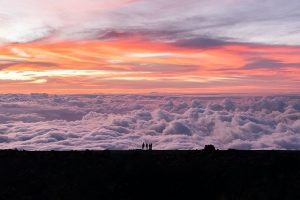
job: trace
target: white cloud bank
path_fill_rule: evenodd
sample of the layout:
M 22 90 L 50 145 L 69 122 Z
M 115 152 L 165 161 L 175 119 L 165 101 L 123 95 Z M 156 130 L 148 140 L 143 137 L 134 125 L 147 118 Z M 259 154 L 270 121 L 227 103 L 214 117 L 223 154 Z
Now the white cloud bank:
M 155 149 L 200 149 L 206 144 L 214 144 L 217 148 L 224 149 L 232 148 L 241 149 L 300 149 L 300 96 L 245 97 L 240 95 L 236 97 L 183 95 L 179 96 L 161 95 L 68 95 L 59 96 L 43 94 L 21 95 L 0 95 L 0 149 L 14 148 L 30 150 L 49 150 L 104 149 L 129 149 L 140 148 L 141 142 L 152 142 Z

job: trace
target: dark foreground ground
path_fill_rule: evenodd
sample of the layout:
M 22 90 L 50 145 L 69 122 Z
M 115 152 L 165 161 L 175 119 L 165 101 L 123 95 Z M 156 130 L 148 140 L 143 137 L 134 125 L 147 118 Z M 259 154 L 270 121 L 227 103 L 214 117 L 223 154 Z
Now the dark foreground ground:
M 251 200 L 262 199 L 266 200 L 273 199 L 295 199 L 300 200 L 300 152 L 292 151 L 237 151 L 233 150 L 208 152 L 200 151 L 110 151 L 32 152 L 7 150 L 9 151 L 0 151 L 0 199 L 6 200 L 13 199 L 51 199 L 55 200 L 66 199 L 152 199 L 156 200 L 161 199 L 169 200 L 174 199 L 235 199 L 240 200 L 247 199 Z

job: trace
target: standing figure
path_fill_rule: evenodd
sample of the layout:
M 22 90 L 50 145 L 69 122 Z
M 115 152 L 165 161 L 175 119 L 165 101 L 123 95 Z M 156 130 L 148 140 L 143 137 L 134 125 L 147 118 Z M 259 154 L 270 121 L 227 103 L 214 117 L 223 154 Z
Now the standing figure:
M 144 150 L 145 146 L 145 145 L 144 141 L 142 145 L 142 150 Z
M 149 150 L 152 150 L 152 143 L 150 143 L 149 146 Z
M 148 143 L 146 143 L 146 150 L 148 150 Z

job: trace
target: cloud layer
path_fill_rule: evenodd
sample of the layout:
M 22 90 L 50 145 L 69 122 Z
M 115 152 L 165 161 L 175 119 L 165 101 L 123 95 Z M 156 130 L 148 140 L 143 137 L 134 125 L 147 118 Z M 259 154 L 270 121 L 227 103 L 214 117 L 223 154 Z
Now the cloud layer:
M 141 34 L 158 39 L 170 40 L 180 38 L 209 38 L 213 39 L 199 42 L 208 46 L 213 46 L 221 44 L 215 40 L 238 42 L 292 45 L 300 45 L 298 25 L 300 14 L 299 10 L 300 4 L 298 0 L 291 0 L 287 3 L 281 0 L 267 0 L 263 1 L 253 0 L 240 1 L 232 0 L 225 0 L 221 2 L 217 0 L 188 0 L 184 1 L 174 0 L 62 0 L 54 4 L 49 0 L 12 0 L 8 1 L 0 1 L 0 42 L 29 42 L 44 39 L 92 39 L 116 37 L 132 34 Z
M 239 93 L 243 92 L 259 94 L 268 91 L 274 93 L 299 93 L 300 83 L 300 31 L 300 1 L 291 0 L 287 3 L 281 0 L 245 0 L 241 1 L 233 0 L 149 0 L 60 0 L 54 4 L 52 0 L 0 0 L 0 93 L 21 93 L 44 92 L 56 94 L 101 93 L 133 93 L 164 92 L 179 93 L 183 88 L 186 93 Z
M 0 96 L 0 149 L 15 148 L 31 150 L 41 150 L 100 149 L 129 149 L 140 148 L 141 142 L 152 142 L 155 149 L 198 149 L 210 143 L 221 149 L 233 148 L 242 149 L 300 149 L 300 96 L 286 96 L 250 97 L 242 96 L 228 97 L 220 95 L 208 96 L 184 95 L 64 95 L 30 94 L 32 95 L 9 94 Z
M 298 93 L 300 88 L 299 47 L 253 45 L 247 44 L 224 44 L 218 47 L 208 46 L 207 42 L 212 40 L 183 40 L 178 43 L 169 43 L 148 40 L 144 38 L 132 38 L 104 41 L 90 41 L 53 43 L 41 42 L 26 44 L 12 44 L 0 49 L 0 93 L 22 93 L 43 92 L 61 94 L 70 93 L 74 94 L 91 93 L 131 93 L 166 92 L 179 93 L 183 91 L 187 93 L 245 93 Z

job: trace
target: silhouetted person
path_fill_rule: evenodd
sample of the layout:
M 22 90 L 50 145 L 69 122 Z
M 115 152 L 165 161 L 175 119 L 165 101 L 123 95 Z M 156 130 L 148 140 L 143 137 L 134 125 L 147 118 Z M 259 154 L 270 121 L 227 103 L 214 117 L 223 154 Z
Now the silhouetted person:
M 146 143 L 146 150 L 148 150 L 148 143 Z
M 143 151 L 145 147 L 145 143 L 143 143 L 142 145 L 142 149 Z
M 152 150 L 152 143 L 150 143 L 149 146 L 149 150 Z

